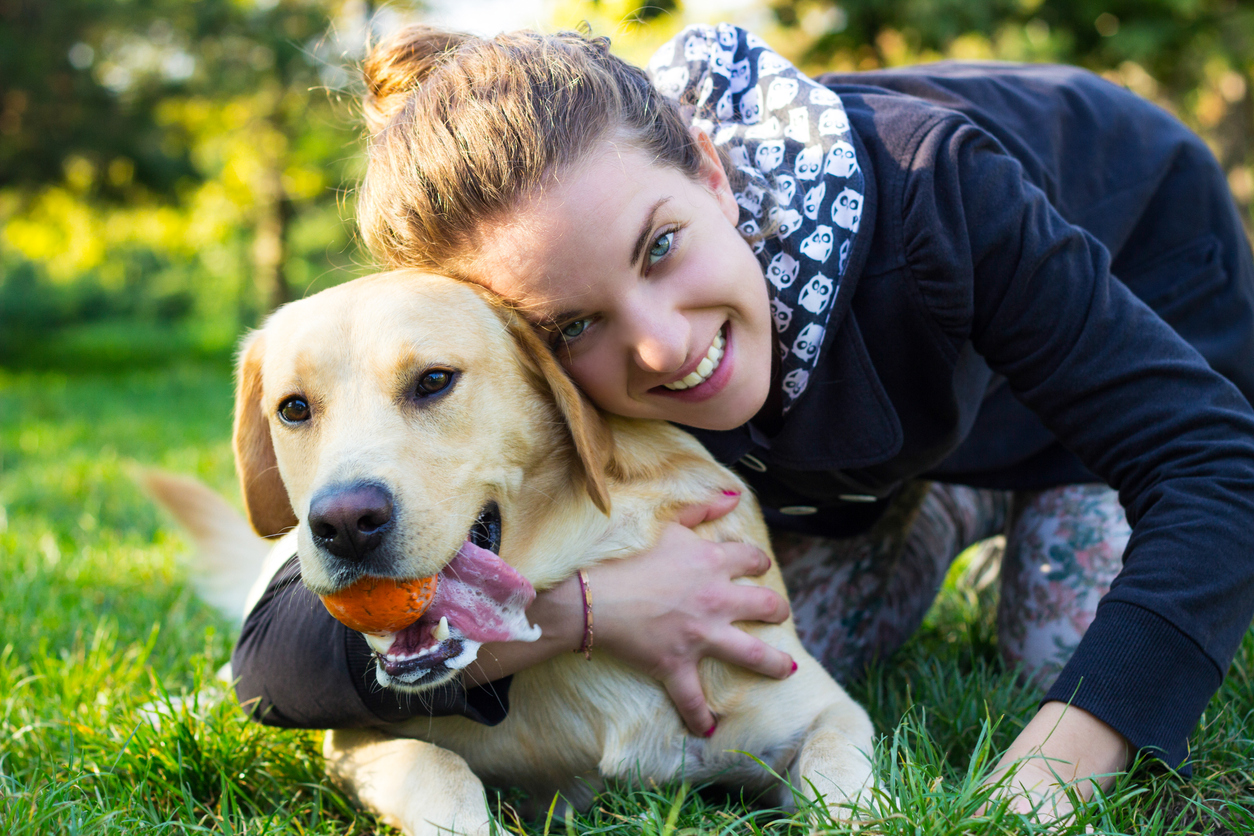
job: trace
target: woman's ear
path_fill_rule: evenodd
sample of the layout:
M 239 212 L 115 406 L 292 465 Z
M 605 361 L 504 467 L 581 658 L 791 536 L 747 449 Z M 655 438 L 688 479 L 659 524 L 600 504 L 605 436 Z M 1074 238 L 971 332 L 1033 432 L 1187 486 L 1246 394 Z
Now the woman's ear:
M 740 210 L 731 187 L 722 159 L 707 132 L 693 125 L 690 129 L 698 148 L 701 159 L 698 179 L 715 197 L 723 214 L 734 227 L 739 223 Z
M 524 359 L 543 378 L 570 433 L 584 479 L 585 488 L 596 507 L 608 516 L 611 508 L 605 475 L 614 451 L 613 437 L 605 420 L 596 408 L 570 379 L 544 343 L 534 332 L 531 326 L 511 311 L 503 310 L 502 316 Z
M 274 537 L 294 527 L 298 523 L 279 472 L 269 427 L 262 403 L 263 388 L 262 369 L 265 347 L 264 334 L 256 330 L 244 342 L 238 361 L 233 443 L 237 471 L 249 521 L 256 532 L 263 537 Z

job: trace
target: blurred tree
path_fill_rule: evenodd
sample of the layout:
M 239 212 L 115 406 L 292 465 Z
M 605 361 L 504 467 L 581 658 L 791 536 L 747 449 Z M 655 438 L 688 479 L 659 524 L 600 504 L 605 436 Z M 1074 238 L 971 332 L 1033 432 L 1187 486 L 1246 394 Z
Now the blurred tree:
M 587 19 L 596 33 L 613 35 L 615 51 L 638 64 L 646 62 L 653 49 L 687 22 L 727 20 L 750 27 L 806 71 L 874 69 L 943 59 L 1033 61 L 1050 61 L 1084 66 L 1171 110 L 1202 135 L 1227 171 L 1232 190 L 1249 225 L 1254 218 L 1254 4 L 1248 0 L 760 0 L 728 0 L 724 3 L 642 0 L 555 0 L 556 20 L 567 27 Z
M 253 277 L 261 302 L 267 310 L 293 298 L 286 273 L 290 229 L 299 204 L 333 194 L 346 177 L 344 168 L 359 131 L 347 105 L 336 112 L 334 95 L 324 81 L 340 69 L 337 55 L 328 64 L 329 25 L 351 6 L 350 20 L 364 5 L 335 0 L 272 0 L 244 3 L 234 0 L 202 0 L 194 4 L 179 3 L 167 26 L 191 37 L 198 66 L 183 84 L 182 95 L 156 111 L 184 132 L 185 141 L 206 175 L 229 180 L 238 204 L 249 214 L 254 233 L 251 251 Z M 216 111 L 236 114 L 224 124 L 206 116 Z
M 776 21 L 788 37 L 797 38 L 795 57 L 811 71 L 831 67 L 863 69 L 947 58 L 979 58 L 1027 61 L 1055 61 L 1087 67 L 1174 111 L 1205 137 L 1228 172 L 1233 191 L 1247 218 L 1254 193 L 1254 105 L 1254 4 L 1237 0 L 841 0 L 769 0 Z
M 221 319 L 224 334 L 317 281 L 335 280 L 356 256 L 339 189 L 358 176 L 362 157 L 353 94 L 343 95 L 372 17 L 390 16 L 380 30 L 407 16 L 421 0 L 400 0 L 375 10 L 367 0 L 0 0 L 0 352 L 54 324 L 121 315 L 173 320 L 195 312 L 200 320 Z M 550 0 L 554 21 L 568 27 L 587 20 L 596 32 L 613 36 L 615 51 L 640 64 L 696 10 L 748 25 L 808 71 L 881 67 L 944 58 L 1062 61 L 1086 66 L 1173 110 L 1207 139 L 1225 167 L 1235 196 L 1248 212 L 1254 193 L 1254 2 L 1235 0 L 729 0 L 721 12 L 708 0 Z
M 0 245 L 63 284 L 94 275 L 106 289 L 116 290 L 148 268 L 149 278 L 178 263 L 198 262 L 198 269 L 176 269 L 165 281 L 175 285 L 211 276 L 237 279 L 245 257 L 255 289 L 235 288 L 241 304 L 265 310 L 291 298 L 292 236 L 304 223 L 307 248 L 344 246 L 337 203 L 339 185 L 352 178 L 359 127 L 349 101 L 338 94 L 349 78 L 344 61 L 357 58 L 371 5 L 363 0 L 63 0 L 0 0 L 0 224 L 4 225 Z M 199 289 L 184 287 L 171 292 L 221 305 Z M 136 256 L 137 250 L 154 253 L 155 261 Z M 0 267 L 0 286 L 11 272 Z
M 127 179 L 161 191 L 170 191 L 179 177 L 193 173 L 188 158 L 162 146 L 161 131 L 152 118 L 152 107 L 164 91 L 151 79 L 125 78 L 118 73 L 103 76 L 90 71 L 104 42 L 113 34 L 149 24 L 153 9 L 109 0 L 63 0 L 54 4 L 30 0 L 0 0 L 0 186 L 31 186 L 62 181 L 69 156 L 74 155 L 100 169 L 114 160 L 126 160 Z M 168 67 L 165 80 L 182 75 L 185 65 L 176 51 L 157 48 L 150 60 L 163 60 Z M 122 196 L 106 178 L 98 184 L 114 198 Z

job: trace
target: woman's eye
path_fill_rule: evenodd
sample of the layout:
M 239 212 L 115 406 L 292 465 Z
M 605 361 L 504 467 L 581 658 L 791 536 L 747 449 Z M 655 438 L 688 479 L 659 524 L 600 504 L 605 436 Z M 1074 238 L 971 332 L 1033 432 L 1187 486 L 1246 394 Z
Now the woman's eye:
M 566 339 L 574 339 L 579 337 L 587 328 L 590 323 L 589 319 L 579 319 L 570 322 L 560 328 L 559 333 Z
M 423 373 L 419 378 L 416 385 L 416 394 L 420 397 L 425 397 L 441 393 L 451 385 L 454 375 L 452 371 L 445 369 L 432 369 Z
M 672 245 L 675 233 L 671 231 L 658 236 L 654 241 L 648 253 L 648 256 L 650 265 L 655 264 L 669 253 Z
M 279 406 L 278 413 L 281 419 L 287 423 L 292 424 L 302 423 L 310 418 L 311 410 L 307 401 L 299 396 L 293 396 L 284 400 Z

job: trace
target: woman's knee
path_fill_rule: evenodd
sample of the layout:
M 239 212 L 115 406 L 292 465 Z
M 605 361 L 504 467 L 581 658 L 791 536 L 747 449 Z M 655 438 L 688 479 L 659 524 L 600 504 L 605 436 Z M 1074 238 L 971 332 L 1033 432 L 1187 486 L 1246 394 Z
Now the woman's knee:
M 1021 665 L 1028 675 L 1042 684 L 1052 680 L 1070 658 L 1096 614 L 1097 605 L 1122 567 L 1122 559 L 1131 531 L 1116 492 L 1103 485 L 1072 485 L 1048 490 L 1016 494 L 1002 568 L 1001 598 L 998 615 L 999 649 L 1008 662 Z
M 792 599 L 793 617 L 803 644 L 837 677 L 845 680 L 873 660 L 891 654 L 919 627 L 955 557 L 968 545 L 1003 531 L 1009 504 L 1007 493 L 931 483 L 910 484 L 871 532 L 852 538 L 836 540 L 785 533 L 773 534 L 773 545 Z

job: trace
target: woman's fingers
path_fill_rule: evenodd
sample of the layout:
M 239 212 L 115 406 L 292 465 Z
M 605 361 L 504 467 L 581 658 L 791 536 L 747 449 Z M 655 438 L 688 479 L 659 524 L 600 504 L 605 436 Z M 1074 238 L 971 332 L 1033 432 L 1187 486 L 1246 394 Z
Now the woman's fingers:
M 770 558 L 760 549 L 747 543 L 724 543 L 719 545 L 724 549 L 727 568 L 730 572 L 730 578 L 759 576 L 770 568 Z M 676 521 L 682 526 L 690 529 L 703 523 L 720 518 L 735 509 L 739 503 L 741 496 L 739 492 L 728 490 L 706 503 L 684 506 L 677 514 Z
M 781 623 L 789 617 L 791 611 L 788 601 L 784 596 L 769 588 L 748 584 L 729 584 L 726 588 L 728 599 L 726 608 L 730 621 L 756 621 L 772 623 Z
M 772 566 L 769 556 L 759 548 L 751 544 L 735 542 L 716 543 L 722 554 L 725 567 L 731 579 L 742 577 L 755 577 L 763 574 Z
M 775 679 L 784 679 L 794 673 L 797 667 L 795 660 L 788 654 L 771 646 L 760 639 L 733 626 L 718 634 L 710 644 L 708 654 L 725 662 L 736 665 Z
M 736 580 L 759 575 L 770 569 L 770 557 L 755 546 L 742 543 L 717 543 L 701 538 L 689 528 L 720 517 L 735 508 L 741 497 L 731 492 L 702 505 L 687 506 L 677 516 L 677 523 L 666 524 L 655 547 L 634 557 L 599 564 L 588 571 L 596 609 L 596 646 L 661 681 L 687 728 L 696 735 L 705 735 L 716 723 L 702 691 L 697 669 L 702 658 L 713 657 L 769 677 L 786 678 L 796 669 L 791 657 L 737 626 L 747 622 L 779 623 L 790 617 L 786 598 L 772 589 Z
M 679 523 L 688 528 L 692 528 L 699 524 L 719 518 L 734 510 L 740 500 L 740 492 L 726 491 L 707 503 L 690 505 L 681 508 L 676 518 Z
M 695 736 L 706 737 L 713 733 L 716 721 L 706 702 L 695 665 L 685 665 L 678 668 L 662 679 L 662 683 L 688 729 Z

